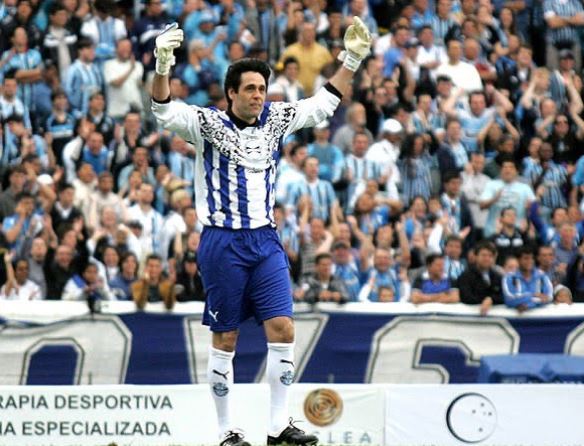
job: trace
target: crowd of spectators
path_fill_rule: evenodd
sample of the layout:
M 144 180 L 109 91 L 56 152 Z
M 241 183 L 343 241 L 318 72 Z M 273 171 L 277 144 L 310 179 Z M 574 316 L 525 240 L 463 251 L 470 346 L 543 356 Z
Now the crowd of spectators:
M 175 135 L 158 129 L 149 110 L 149 88 L 154 70 L 153 41 L 166 24 L 177 20 L 186 36 L 171 77 L 171 98 L 193 105 L 227 108 L 222 86 L 228 65 L 243 57 L 257 57 L 270 63 L 274 71 L 267 93 L 267 101 L 295 101 L 312 95 L 337 70 L 344 31 L 355 15 L 363 18 L 374 38 L 374 48 L 333 118 L 284 140 L 277 176 L 274 222 L 290 261 L 294 299 L 309 302 L 459 302 L 478 305 L 484 315 L 493 304 L 504 304 L 522 311 L 552 303 L 584 302 L 584 91 L 581 37 L 584 33 L 584 9 L 580 0 L 288 0 L 147 0 L 143 3 L 124 0 L 5 0 L 0 7 L 0 248 L 5 262 L 0 262 L 0 299 L 133 300 L 139 309 L 156 300 L 171 308 L 176 301 L 205 300 L 204 288 L 198 272 L 197 251 L 202 228 L 193 205 L 197 148 Z

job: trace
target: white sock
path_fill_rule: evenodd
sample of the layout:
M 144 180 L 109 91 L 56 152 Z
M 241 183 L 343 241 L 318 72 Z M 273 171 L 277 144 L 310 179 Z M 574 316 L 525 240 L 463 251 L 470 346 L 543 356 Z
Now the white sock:
M 267 376 L 270 387 L 270 408 L 269 435 L 277 437 L 288 423 L 288 398 L 289 388 L 294 379 L 294 343 L 268 343 L 267 368 Z
M 229 407 L 229 393 L 232 389 L 234 380 L 233 375 L 233 358 L 236 352 L 228 352 L 209 347 L 209 358 L 207 372 L 207 376 L 211 391 L 215 404 L 219 428 L 219 437 L 222 438 L 227 431 L 231 429 Z

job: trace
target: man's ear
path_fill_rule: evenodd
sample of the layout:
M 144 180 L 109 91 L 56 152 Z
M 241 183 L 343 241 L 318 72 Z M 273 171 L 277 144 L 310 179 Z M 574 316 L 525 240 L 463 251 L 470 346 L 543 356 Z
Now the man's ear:
M 234 98 L 237 93 L 232 87 L 230 87 L 227 92 L 229 98 L 233 103 Z

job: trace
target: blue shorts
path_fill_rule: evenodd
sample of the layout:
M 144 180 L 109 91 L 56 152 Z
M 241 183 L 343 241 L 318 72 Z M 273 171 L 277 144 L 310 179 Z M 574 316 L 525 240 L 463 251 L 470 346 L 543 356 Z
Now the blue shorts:
M 213 227 L 205 227 L 202 233 L 198 253 L 199 266 L 206 294 L 206 303 L 203 318 L 203 325 L 209 325 L 212 332 L 224 332 L 238 329 L 241 323 L 253 315 L 259 324 L 266 320 L 279 316 L 293 317 L 292 294 L 288 259 L 275 229 L 266 226 L 258 229 L 242 229 L 236 230 Z

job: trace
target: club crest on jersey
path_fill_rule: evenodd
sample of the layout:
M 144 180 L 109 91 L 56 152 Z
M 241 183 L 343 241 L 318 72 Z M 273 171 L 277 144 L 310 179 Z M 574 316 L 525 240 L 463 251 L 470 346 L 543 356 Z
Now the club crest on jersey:
M 287 386 L 291 385 L 293 383 L 294 377 L 294 372 L 289 370 L 283 372 L 280 378 L 281 383 Z
M 212 388 L 214 393 L 219 397 L 223 397 L 227 395 L 229 393 L 229 389 L 226 384 L 219 382 L 213 384 Z

